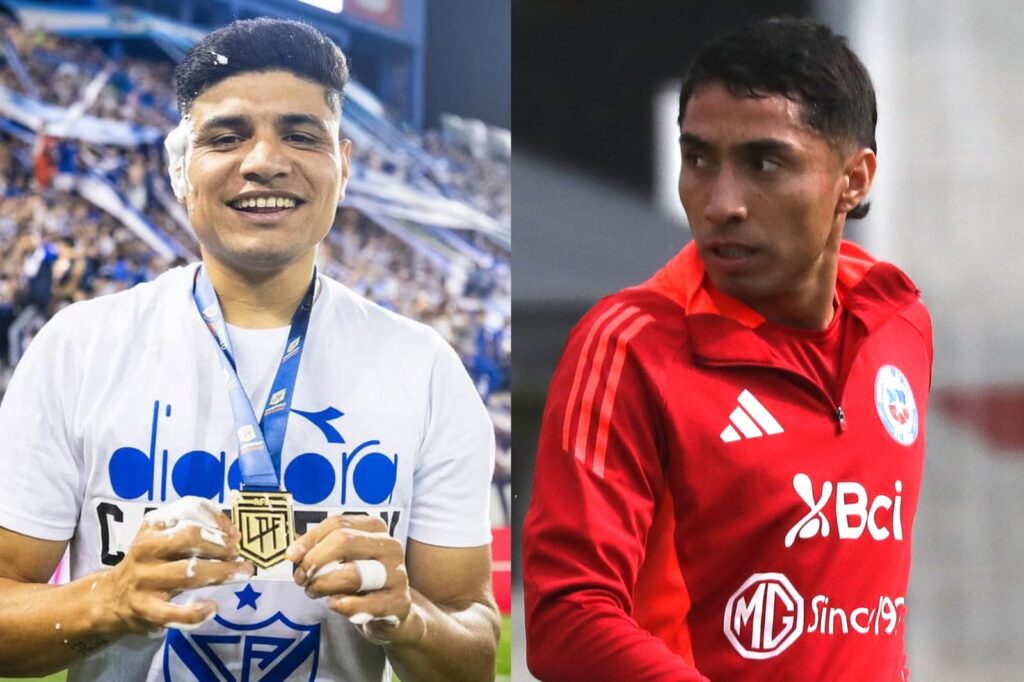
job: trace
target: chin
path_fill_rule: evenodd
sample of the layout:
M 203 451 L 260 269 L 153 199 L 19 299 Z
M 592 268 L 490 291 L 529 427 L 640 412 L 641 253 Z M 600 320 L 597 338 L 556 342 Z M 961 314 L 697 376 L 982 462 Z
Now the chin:
M 287 251 L 269 250 L 261 248 L 235 250 L 223 255 L 217 254 L 218 260 L 230 265 L 235 268 L 242 270 L 266 272 L 272 272 L 284 269 L 296 261 L 303 254 L 297 254 L 292 250 Z
M 716 288 L 722 293 L 748 305 L 764 297 L 768 289 L 754 278 L 744 277 L 711 277 L 709 272 L 709 277 Z

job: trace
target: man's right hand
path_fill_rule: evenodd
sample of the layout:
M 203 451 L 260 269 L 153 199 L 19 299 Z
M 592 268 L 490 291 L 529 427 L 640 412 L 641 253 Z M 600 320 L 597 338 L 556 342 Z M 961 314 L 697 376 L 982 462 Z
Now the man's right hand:
M 204 499 L 191 497 L 182 499 L 148 515 L 122 561 L 113 569 L 95 575 L 95 589 L 110 606 L 113 634 L 146 633 L 168 627 L 183 629 L 195 628 L 216 615 L 216 606 L 213 601 L 205 600 L 183 605 L 171 603 L 170 598 L 184 591 L 234 581 L 244 582 L 254 575 L 255 567 L 249 562 L 239 559 L 237 530 L 215 505 Z

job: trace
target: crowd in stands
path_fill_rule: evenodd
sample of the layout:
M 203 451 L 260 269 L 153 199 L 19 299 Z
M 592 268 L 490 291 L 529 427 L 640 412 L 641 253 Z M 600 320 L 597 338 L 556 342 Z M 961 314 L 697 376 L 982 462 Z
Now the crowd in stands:
M 167 198 L 165 159 L 160 143 L 128 148 L 89 144 L 42 130 L 32 131 L 35 143 L 0 131 L 0 335 L 0 394 L 21 351 L 45 320 L 68 303 L 121 290 L 196 258 L 198 249 L 182 208 Z M 458 237 L 492 257 L 493 265 L 462 272 L 445 269 L 364 213 L 342 207 L 323 250 L 321 262 L 326 273 L 383 306 L 433 326 L 459 351 L 486 401 L 505 420 L 510 371 L 510 286 L 508 249 L 489 237 L 470 231 L 458 231 Z M 152 127 L 164 134 L 177 124 L 172 63 L 124 57 L 113 60 L 93 43 L 22 31 L 8 18 L 0 14 L 0 44 L 7 40 L 28 73 L 27 83 L 0 52 L 0 87 L 61 107 L 87 106 L 83 114 Z M 458 126 L 445 125 L 445 130 L 407 136 L 436 160 L 432 171 L 448 197 L 466 202 L 507 227 L 511 219 L 510 158 L 501 151 L 485 150 L 465 139 Z M 102 177 L 174 247 L 175 258 L 160 258 L 137 234 L 76 191 L 76 179 L 87 173 Z M 356 146 L 353 167 L 403 179 L 414 165 L 405 157 Z

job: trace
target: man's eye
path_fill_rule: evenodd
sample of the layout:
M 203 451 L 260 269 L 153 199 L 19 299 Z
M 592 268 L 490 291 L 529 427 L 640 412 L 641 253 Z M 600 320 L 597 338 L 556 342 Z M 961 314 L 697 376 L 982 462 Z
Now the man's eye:
M 773 172 L 777 170 L 781 167 L 781 164 L 776 161 L 768 159 L 758 158 L 760 159 L 754 159 L 752 163 L 755 170 L 762 172 Z
M 221 135 L 216 137 L 211 140 L 211 144 L 215 146 L 227 146 L 236 144 L 241 140 L 240 136 L 233 134 L 227 134 L 225 135 Z
M 708 160 L 703 155 L 696 153 L 688 153 L 684 155 L 684 163 L 689 167 L 695 169 L 702 169 L 708 167 Z
M 285 136 L 286 141 L 302 144 L 312 144 L 316 142 L 315 138 L 307 134 L 301 133 L 293 133 Z

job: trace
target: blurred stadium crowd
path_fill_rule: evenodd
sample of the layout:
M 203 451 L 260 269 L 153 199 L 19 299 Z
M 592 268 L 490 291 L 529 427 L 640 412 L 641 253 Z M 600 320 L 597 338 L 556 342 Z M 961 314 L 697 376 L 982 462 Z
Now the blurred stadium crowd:
M 172 199 L 161 138 L 179 122 L 172 89 L 174 62 L 124 56 L 112 58 L 95 43 L 22 30 L 12 19 L 0 14 L 0 103 L 15 101 L 20 106 L 56 106 L 66 111 L 63 120 L 41 117 L 35 127 L 12 119 L 0 108 L 0 346 L 0 396 L 23 350 L 48 317 L 72 302 L 125 289 L 198 257 L 198 248 L 183 208 Z M 382 108 L 372 121 L 364 116 L 355 128 L 344 117 L 342 133 L 354 139 L 352 197 L 340 210 L 320 257 L 320 269 L 380 305 L 433 326 L 457 349 L 493 415 L 500 445 L 495 482 L 501 489 L 502 515 L 507 514 L 510 467 L 510 240 L 511 208 L 510 133 L 448 115 L 439 130 L 418 134 L 386 121 Z M 135 145 L 98 143 L 72 132 L 83 117 L 133 131 L 156 129 L 159 133 Z M 439 219 L 437 199 L 449 214 L 453 204 L 486 217 L 500 232 L 469 229 Z M 402 195 L 405 186 L 416 195 Z

